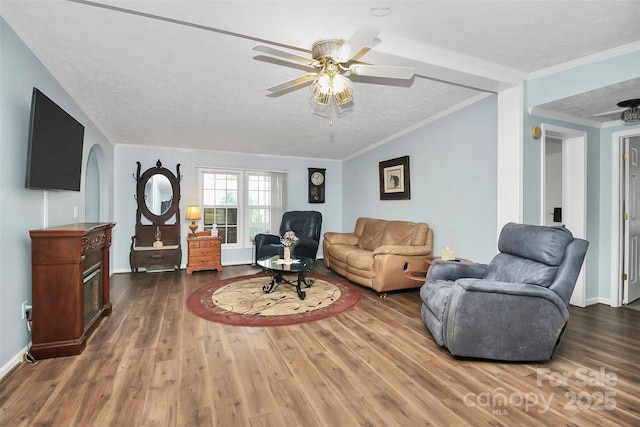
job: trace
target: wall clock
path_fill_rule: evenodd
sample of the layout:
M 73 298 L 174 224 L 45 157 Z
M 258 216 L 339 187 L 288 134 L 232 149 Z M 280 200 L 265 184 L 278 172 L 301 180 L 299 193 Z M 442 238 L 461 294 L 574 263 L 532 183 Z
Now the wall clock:
M 308 184 L 308 203 L 325 203 L 325 177 L 326 169 L 308 168 L 309 175 Z

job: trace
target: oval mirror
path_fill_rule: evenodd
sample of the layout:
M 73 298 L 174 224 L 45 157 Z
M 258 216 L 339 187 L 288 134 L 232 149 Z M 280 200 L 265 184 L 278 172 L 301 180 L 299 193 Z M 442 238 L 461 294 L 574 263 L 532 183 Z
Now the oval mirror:
M 160 216 L 166 213 L 170 208 L 172 204 L 173 192 L 172 184 L 166 176 L 162 174 L 153 174 L 148 180 L 145 185 L 145 204 L 150 212 L 155 215 Z

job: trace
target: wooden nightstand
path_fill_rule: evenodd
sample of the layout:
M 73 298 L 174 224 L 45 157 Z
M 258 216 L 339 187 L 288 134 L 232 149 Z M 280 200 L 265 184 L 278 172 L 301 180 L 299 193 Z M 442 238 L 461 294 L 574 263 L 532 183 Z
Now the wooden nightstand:
M 221 263 L 221 237 L 205 236 L 201 237 L 187 237 L 188 251 L 188 255 L 187 274 L 191 274 L 193 271 L 206 270 L 214 270 L 222 271 L 223 267 Z

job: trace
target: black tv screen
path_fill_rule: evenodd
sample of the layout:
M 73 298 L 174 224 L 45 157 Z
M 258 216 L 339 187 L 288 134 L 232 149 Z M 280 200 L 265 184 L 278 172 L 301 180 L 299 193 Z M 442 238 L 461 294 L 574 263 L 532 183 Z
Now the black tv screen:
M 80 191 L 84 130 L 84 126 L 76 120 L 34 86 L 32 97 L 26 187 L 33 189 L 43 189 Z

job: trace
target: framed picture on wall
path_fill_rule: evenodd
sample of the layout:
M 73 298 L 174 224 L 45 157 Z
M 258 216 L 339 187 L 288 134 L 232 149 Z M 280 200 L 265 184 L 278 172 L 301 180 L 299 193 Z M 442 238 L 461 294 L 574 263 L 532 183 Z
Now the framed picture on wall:
M 380 200 L 405 200 L 410 199 L 410 182 L 409 155 L 397 158 L 379 162 Z

